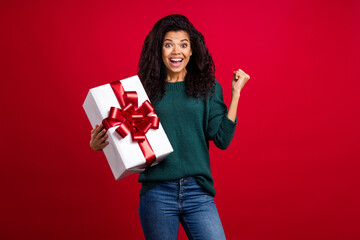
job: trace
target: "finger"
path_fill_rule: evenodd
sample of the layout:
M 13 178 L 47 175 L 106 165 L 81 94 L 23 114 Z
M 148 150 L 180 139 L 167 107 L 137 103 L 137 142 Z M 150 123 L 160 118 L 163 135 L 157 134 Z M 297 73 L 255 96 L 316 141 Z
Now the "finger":
M 237 77 L 238 79 L 243 78 L 245 78 L 245 75 L 241 73 L 237 72 Z
M 101 141 L 100 140 L 105 134 L 106 133 L 106 129 L 101 130 L 95 137 L 95 140 L 97 141 Z
M 101 149 L 102 149 L 108 145 L 109 143 L 110 142 L 105 142 L 100 145 Z
M 99 139 L 99 140 L 101 143 L 105 142 L 108 137 L 108 136 L 106 133 L 104 136 Z
M 103 124 L 102 124 L 98 125 L 99 126 L 95 129 L 94 133 L 97 134 L 103 129 Z
M 242 69 L 238 69 L 237 71 L 245 74 L 245 73 Z
M 91 130 L 91 134 L 94 133 L 98 126 L 99 125 L 95 125 L 95 127 Z
M 245 75 L 246 77 L 250 78 L 250 76 L 243 71 L 244 70 L 238 69 L 238 71 L 236 72 L 238 72 Z
M 239 80 L 238 82 L 242 82 L 247 80 L 246 79 L 245 75 L 239 74 L 239 78 L 238 76 Z
M 91 134 L 91 138 L 96 139 L 97 135 L 98 137 L 99 131 L 99 127 L 96 128 L 95 127 Z

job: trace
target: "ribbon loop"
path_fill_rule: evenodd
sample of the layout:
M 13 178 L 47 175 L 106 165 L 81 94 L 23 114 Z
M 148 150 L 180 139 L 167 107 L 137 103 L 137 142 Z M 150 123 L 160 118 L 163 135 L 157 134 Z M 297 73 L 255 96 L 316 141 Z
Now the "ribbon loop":
M 116 130 L 116 132 L 120 134 L 120 136 L 124 138 L 130 133 L 134 130 L 134 126 L 132 125 L 130 121 L 127 120 L 125 121 L 121 124 L 120 125 Z
M 135 91 L 127 91 L 129 92 L 125 92 L 125 102 L 129 102 L 130 103 L 136 108 L 138 107 L 138 99 L 137 92 Z

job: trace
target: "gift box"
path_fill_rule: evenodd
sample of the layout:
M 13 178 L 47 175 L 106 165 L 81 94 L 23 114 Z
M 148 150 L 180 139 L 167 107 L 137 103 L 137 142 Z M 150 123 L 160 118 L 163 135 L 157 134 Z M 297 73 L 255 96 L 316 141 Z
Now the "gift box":
M 107 130 L 109 144 L 103 150 L 114 176 L 117 180 L 138 172 L 142 172 L 148 167 L 155 166 L 174 150 L 173 149 L 140 81 L 137 75 L 129 78 L 90 89 L 88 94 L 84 102 L 83 107 L 93 128 L 101 123 L 103 123 Z

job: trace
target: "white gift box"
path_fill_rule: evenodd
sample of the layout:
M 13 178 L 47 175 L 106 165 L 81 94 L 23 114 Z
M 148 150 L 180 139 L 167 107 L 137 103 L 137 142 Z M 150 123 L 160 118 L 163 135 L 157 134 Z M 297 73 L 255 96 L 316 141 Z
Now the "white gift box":
M 107 130 L 109 144 L 103 150 L 112 171 L 116 180 L 120 179 L 133 174 L 144 171 L 146 166 L 146 160 L 137 142 L 132 140 L 131 134 L 128 134 L 124 139 L 115 131 L 116 127 L 113 127 Z M 88 94 L 84 102 L 83 107 L 93 128 L 97 125 L 101 124 L 102 120 L 108 117 L 109 113 L 111 107 L 121 108 L 110 84 L 107 84 L 90 89 Z M 149 143 L 155 154 L 156 159 L 152 166 L 157 164 L 173 151 L 173 149 L 161 125 L 161 118 L 160 120 L 159 129 L 149 129 L 146 135 Z M 138 96 L 138 106 L 140 106 L 144 101 L 149 100 L 138 76 L 134 76 L 120 81 L 126 91 L 136 91 Z

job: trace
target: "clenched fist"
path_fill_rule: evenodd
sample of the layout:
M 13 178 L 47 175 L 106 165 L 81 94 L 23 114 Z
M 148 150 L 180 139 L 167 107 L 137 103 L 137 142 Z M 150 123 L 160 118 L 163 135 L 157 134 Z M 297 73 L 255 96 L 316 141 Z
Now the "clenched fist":
M 233 94 L 241 95 L 240 94 L 240 93 L 242 89 L 246 83 L 250 78 L 250 76 L 240 69 L 237 69 L 239 70 L 233 72 L 232 89 Z

